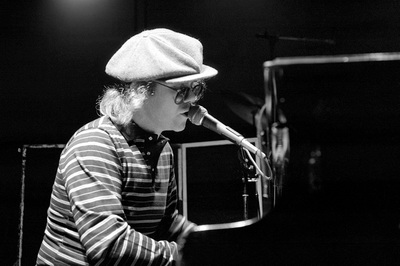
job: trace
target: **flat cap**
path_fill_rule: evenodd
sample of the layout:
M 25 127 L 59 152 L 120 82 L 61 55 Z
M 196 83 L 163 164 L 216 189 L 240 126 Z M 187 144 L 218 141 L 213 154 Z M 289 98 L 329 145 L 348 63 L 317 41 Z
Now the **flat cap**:
M 211 67 L 203 64 L 203 47 L 200 41 L 190 36 L 167 29 L 161 28 L 144 31 L 132 37 L 124 43 L 121 47 L 111 58 L 107 64 L 105 70 L 107 74 L 124 82 L 146 81 L 162 79 L 169 83 L 177 83 L 209 78 L 216 75 L 218 71 Z

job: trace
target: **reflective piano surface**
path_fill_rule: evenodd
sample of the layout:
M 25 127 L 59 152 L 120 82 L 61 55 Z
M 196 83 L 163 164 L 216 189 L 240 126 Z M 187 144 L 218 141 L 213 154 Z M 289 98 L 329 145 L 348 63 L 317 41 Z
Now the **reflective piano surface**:
M 391 134 L 399 129 L 400 107 L 399 103 L 400 99 L 400 53 L 375 53 L 366 54 L 331 56 L 318 56 L 286 58 L 279 58 L 264 63 L 265 91 L 265 98 L 270 108 L 270 113 L 274 115 L 277 109 L 283 110 L 291 127 L 291 137 L 302 140 L 327 142 L 345 142 L 347 137 L 351 142 L 363 139 L 375 141 L 384 134 Z
M 372 54 L 287 58 L 278 58 L 264 64 L 266 104 L 270 104 L 270 123 L 274 122 L 276 109 L 282 109 L 289 124 L 291 144 L 290 161 L 282 195 L 275 208 L 261 219 L 216 225 L 202 225 L 189 235 L 183 250 L 182 265 L 398 265 L 400 261 L 400 234 L 399 230 L 400 214 L 400 53 L 379 53 Z M 317 149 L 321 154 L 317 165 L 310 163 Z

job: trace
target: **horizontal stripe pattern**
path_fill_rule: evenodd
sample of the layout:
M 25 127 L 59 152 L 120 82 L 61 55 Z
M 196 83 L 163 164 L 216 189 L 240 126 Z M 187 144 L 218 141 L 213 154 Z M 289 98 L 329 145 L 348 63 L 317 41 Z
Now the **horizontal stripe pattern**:
M 180 232 L 192 225 L 176 212 L 176 183 L 173 168 L 173 156 L 171 147 L 167 143 L 160 155 L 157 166 L 157 175 L 153 181 L 150 170 L 136 146 L 129 146 L 124 138 L 107 117 L 101 117 L 78 130 L 67 144 L 60 157 L 60 161 L 53 187 L 44 237 L 37 259 L 37 265 L 132 265 L 136 264 L 157 265 L 172 265 L 177 257 L 177 245 L 175 241 Z

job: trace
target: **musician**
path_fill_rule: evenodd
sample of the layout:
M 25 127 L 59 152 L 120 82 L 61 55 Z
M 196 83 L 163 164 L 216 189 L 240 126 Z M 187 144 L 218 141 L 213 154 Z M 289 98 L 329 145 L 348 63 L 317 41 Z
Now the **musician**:
M 189 107 L 197 102 L 203 95 L 206 89 L 204 80 L 215 76 L 218 72 L 213 68 L 203 64 L 203 45 L 196 39 L 184 34 L 161 28 L 142 32 L 127 40 L 111 58 L 106 66 L 106 73 L 118 80 L 118 85 L 108 86 L 99 101 L 99 110 L 102 116 L 79 129 L 70 139 L 62 153 L 53 188 L 44 237 L 37 258 L 37 265 L 174 265 L 178 258 L 185 236 L 196 226 L 177 213 L 177 191 L 173 163 L 173 154 L 167 138 L 161 134 L 165 131 L 181 131 L 185 128 Z

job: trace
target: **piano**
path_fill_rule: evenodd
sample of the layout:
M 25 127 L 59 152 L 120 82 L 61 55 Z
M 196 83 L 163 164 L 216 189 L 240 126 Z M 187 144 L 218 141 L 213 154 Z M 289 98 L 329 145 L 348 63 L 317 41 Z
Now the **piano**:
M 199 225 L 188 237 L 182 251 L 181 266 L 208 265 L 400 265 L 400 160 L 400 53 L 373 53 L 367 54 L 278 58 L 264 63 L 266 112 L 269 120 L 267 128 L 258 128 L 258 132 L 264 131 L 270 134 L 271 125 L 277 121 L 277 110 L 282 110 L 287 118 L 290 135 L 290 162 L 287 167 L 287 178 L 278 199 L 266 199 L 276 201 L 276 205 L 261 217 L 231 223 Z M 273 150 L 268 139 L 261 148 L 268 154 Z M 314 156 L 316 150 L 320 152 L 316 165 Z

